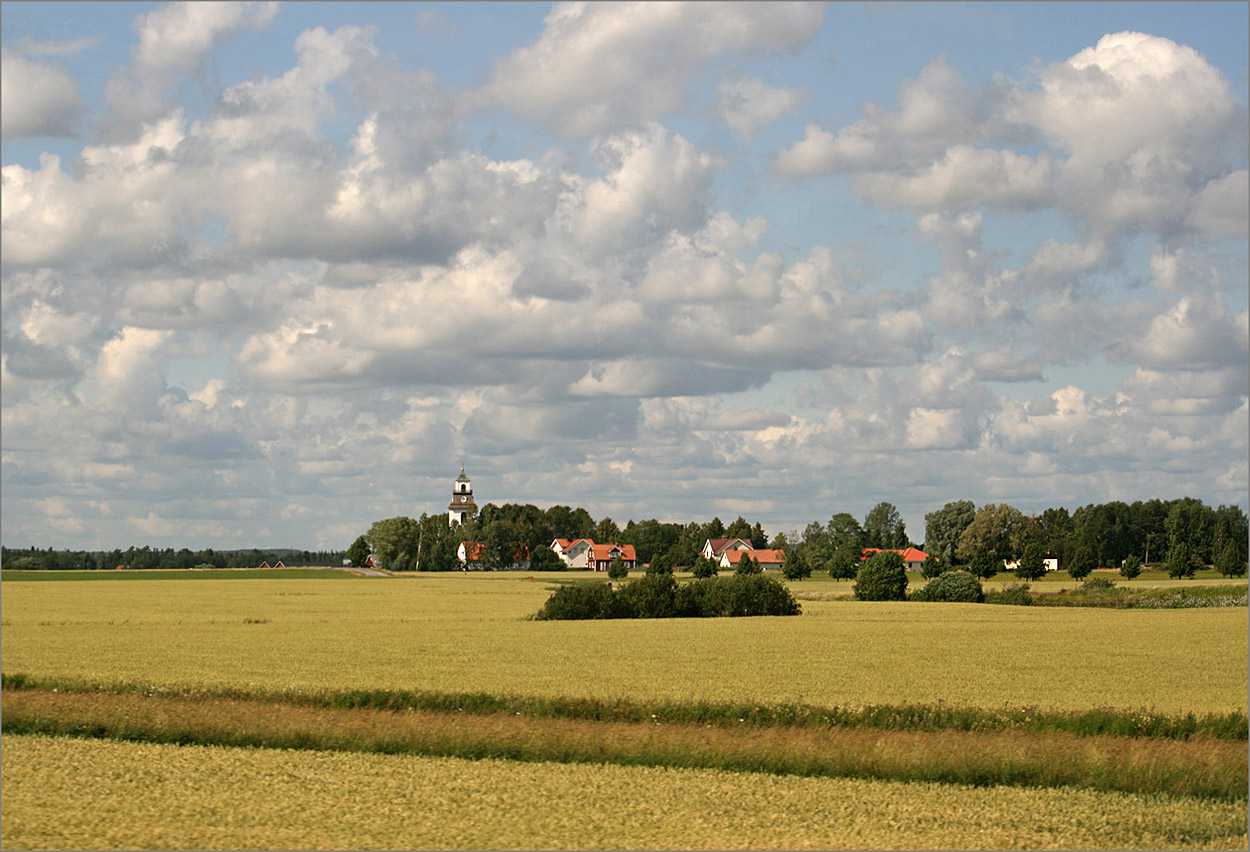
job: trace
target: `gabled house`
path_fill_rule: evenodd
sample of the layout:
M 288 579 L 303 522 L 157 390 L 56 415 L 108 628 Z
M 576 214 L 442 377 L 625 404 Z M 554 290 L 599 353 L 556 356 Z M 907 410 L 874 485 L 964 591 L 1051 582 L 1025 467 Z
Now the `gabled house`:
M 724 552 L 728 550 L 751 550 L 753 546 L 751 541 L 739 538 L 719 538 L 706 540 L 705 544 L 700 553 L 702 557 L 715 561 L 719 560 Z
M 592 571 L 607 571 L 611 563 L 618 558 L 623 562 L 628 570 L 635 570 L 637 565 L 636 551 L 633 544 L 597 544 L 591 543 L 589 554 L 589 566 Z
M 785 561 L 785 551 L 781 549 L 729 549 L 723 551 L 718 564 L 722 568 L 736 568 L 739 562 L 745 557 L 750 557 L 758 562 L 763 570 L 780 569 Z
M 588 539 L 562 539 L 556 538 L 550 547 L 562 560 L 569 569 L 589 569 L 590 551 L 594 543 Z
M 904 549 L 887 549 L 887 552 L 894 552 L 902 555 L 906 571 L 920 571 L 928 554 L 914 547 L 909 547 Z M 861 557 L 862 561 L 877 553 L 882 552 L 881 548 L 864 548 Z

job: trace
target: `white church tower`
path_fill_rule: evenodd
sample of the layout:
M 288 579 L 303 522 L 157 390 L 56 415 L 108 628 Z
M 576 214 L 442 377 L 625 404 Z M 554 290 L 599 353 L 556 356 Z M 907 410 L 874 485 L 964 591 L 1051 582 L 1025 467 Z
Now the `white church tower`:
M 463 524 L 467 517 L 476 513 L 477 509 L 474 499 L 470 479 L 466 476 L 463 465 L 460 474 L 454 483 L 452 499 L 448 509 L 448 518 L 450 527 Z

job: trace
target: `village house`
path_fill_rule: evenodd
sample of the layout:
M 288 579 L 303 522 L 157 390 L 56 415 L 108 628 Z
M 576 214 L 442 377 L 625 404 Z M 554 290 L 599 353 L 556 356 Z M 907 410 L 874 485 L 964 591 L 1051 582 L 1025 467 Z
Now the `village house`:
M 588 569 L 591 549 L 595 543 L 588 539 L 562 539 L 558 538 L 553 541 L 551 548 L 561 559 L 569 569 Z
M 780 569 L 785 563 L 785 552 L 781 549 L 727 549 L 720 555 L 719 568 L 736 568 L 738 564 L 743 558 L 748 557 L 758 562 L 763 570 Z
M 607 571 L 613 561 L 619 559 L 624 563 L 627 570 L 636 570 L 637 560 L 634 544 L 597 544 L 591 543 L 591 548 L 589 554 L 589 566 L 592 571 Z
M 924 561 L 928 558 L 928 554 L 914 547 L 909 547 L 904 549 L 887 549 L 887 552 L 894 552 L 902 555 L 906 571 L 921 571 Z M 881 548 L 864 548 L 861 557 L 862 561 L 877 553 L 882 552 Z
M 619 557 L 629 570 L 635 570 L 637 563 L 636 552 L 633 545 L 616 543 L 598 544 L 589 539 L 564 539 L 556 538 L 550 547 L 562 560 L 569 569 L 576 569 L 598 571 L 606 571 L 613 560 Z
M 458 545 L 457 556 L 462 570 L 467 571 L 488 570 L 482 563 L 485 547 L 481 542 L 463 541 Z M 513 553 L 513 561 L 499 569 L 519 571 L 530 570 L 529 550 L 522 545 L 515 543 Z
M 753 546 L 751 541 L 739 538 L 718 538 L 707 540 L 700 553 L 701 557 L 714 561 L 718 561 L 727 550 L 751 550 Z

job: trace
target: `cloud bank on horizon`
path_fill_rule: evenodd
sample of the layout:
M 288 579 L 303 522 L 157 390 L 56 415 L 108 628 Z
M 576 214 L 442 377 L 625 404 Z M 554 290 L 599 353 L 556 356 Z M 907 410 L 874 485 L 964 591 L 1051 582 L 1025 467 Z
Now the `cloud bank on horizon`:
M 598 517 L 689 521 L 742 514 L 776 532 L 890 500 L 921 540 L 924 514 L 954 499 L 1010 503 L 1023 510 L 1190 495 L 1212 504 L 1248 504 L 1248 211 L 1245 6 L 1187 4 L 1218 39 L 1200 49 L 1168 26 L 1167 4 L 868 6 L 762 3 L 480 5 L 202 3 L 114 7 L 111 18 L 33 2 L 4 8 L 2 262 L 2 515 L 5 546 L 345 547 L 377 518 L 442 511 L 462 463 L 482 501 L 582 505 Z M 1070 22 L 1049 30 L 1015 18 L 1044 13 Z M 980 48 L 975 22 L 1012 38 Z M 1116 30 L 1085 15 L 1127 16 Z

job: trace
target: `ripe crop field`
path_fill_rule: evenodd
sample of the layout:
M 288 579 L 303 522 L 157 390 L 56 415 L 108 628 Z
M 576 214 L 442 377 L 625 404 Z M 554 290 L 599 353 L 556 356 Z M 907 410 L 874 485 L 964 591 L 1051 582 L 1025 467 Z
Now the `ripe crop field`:
M 664 768 L 437 758 L 413 756 L 141 744 L 5 735 L 1 755 L 6 804 L 0 816 L 4 848 L 221 848 L 686 849 L 843 849 L 1246 848 L 1245 803 L 1217 803 L 1184 798 L 1072 790 L 905 783 Z
M 936 703 L 992 707 L 1151 709 L 1166 713 L 1247 711 L 1248 634 L 1246 610 L 1238 608 L 1164 611 L 1027 608 L 982 605 L 803 601 L 803 615 L 791 618 L 561 622 L 526 621 L 549 595 L 552 579 L 496 574 L 353 580 L 237 580 L 26 583 L 5 581 L 0 611 L 4 626 L 4 672 L 110 683 L 328 689 L 364 688 L 691 701 L 796 702 L 822 705 Z
M 24 582 L 6 574 L 0 604 L 4 635 L 2 848 L 644 848 L 1246 848 L 1246 744 L 1249 632 L 1245 608 L 1138 610 L 805 600 L 798 618 L 529 621 L 559 581 L 603 582 L 583 575 L 473 574 L 367 578 L 138 579 L 121 582 Z M 850 584 L 808 581 L 793 588 L 815 595 Z M 798 705 L 841 709 L 834 716 L 810 715 Z

